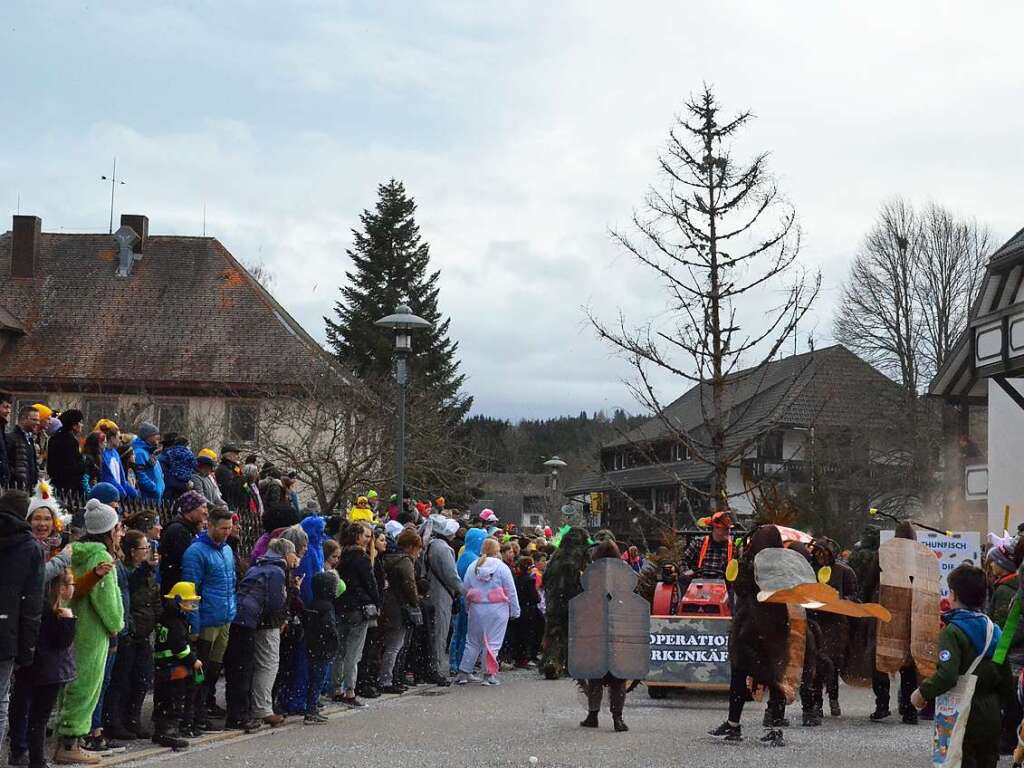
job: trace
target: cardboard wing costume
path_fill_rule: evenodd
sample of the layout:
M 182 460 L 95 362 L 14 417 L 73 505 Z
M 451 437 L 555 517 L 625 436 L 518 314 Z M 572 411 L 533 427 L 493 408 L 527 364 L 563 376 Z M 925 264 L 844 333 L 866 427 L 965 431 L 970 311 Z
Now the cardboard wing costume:
M 873 603 L 858 603 L 840 598 L 839 593 L 833 588 L 820 582 L 808 561 L 797 552 L 787 549 L 766 549 L 755 557 L 755 575 L 760 591 L 757 598 L 760 602 L 781 603 L 824 612 L 859 618 L 875 618 L 887 623 L 891 618 L 890 612 L 881 605 Z
M 919 678 L 929 677 L 935 672 L 937 660 L 937 642 L 940 616 L 939 603 L 939 562 L 934 553 L 921 543 L 910 539 L 894 538 L 882 544 L 879 549 L 880 584 L 879 601 L 889 609 L 893 617 L 891 622 L 878 628 L 875 664 L 878 670 L 885 673 L 896 673 L 911 659 L 916 662 Z
M 818 577 L 805 557 L 790 549 L 771 548 L 760 551 L 754 559 L 755 578 L 759 589 L 757 600 L 764 603 L 786 604 L 789 618 L 789 637 L 787 661 L 782 686 L 788 700 L 792 700 L 792 693 L 798 688 L 804 672 L 805 654 L 807 650 L 807 622 L 805 609 L 848 616 L 877 619 L 886 623 L 892 618 L 886 609 L 876 604 L 862 604 L 842 599 L 835 589 L 819 582 Z
M 582 578 L 583 592 L 569 601 L 569 631 L 568 670 L 571 677 L 578 680 L 602 679 L 606 674 L 625 680 L 640 680 L 648 675 L 650 659 L 650 604 L 634 592 L 638 576 L 626 563 L 617 558 L 601 558 L 589 565 Z

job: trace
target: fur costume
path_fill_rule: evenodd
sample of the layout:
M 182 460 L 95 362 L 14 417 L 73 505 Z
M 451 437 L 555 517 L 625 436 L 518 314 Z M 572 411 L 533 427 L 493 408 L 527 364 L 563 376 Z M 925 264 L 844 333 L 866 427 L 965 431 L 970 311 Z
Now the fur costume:
M 115 569 L 105 575 L 88 593 L 81 597 L 76 593 L 69 606 L 77 619 L 75 632 L 74 649 L 77 677 L 65 688 L 59 719 L 58 734 L 65 737 L 82 737 L 90 732 L 93 712 L 99 700 L 111 636 L 115 636 L 124 628 L 124 609 Z M 77 582 L 85 573 L 93 571 L 100 564 L 114 561 L 105 546 L 98 542 L 76 542 L 73 546 L 71 567 Z
M 557 679 L 566 672 L 568 648 L 568 621 L 569 601 L 582 592 L 581 576 L 589 561 L 589 536 L 584 528 L 575 527 L 565 532 L 561 539 L 558 550 L 552 558 L 545 572 L 543 585 L 546 604 L 545 625 L 541 670 L 547 679 Z

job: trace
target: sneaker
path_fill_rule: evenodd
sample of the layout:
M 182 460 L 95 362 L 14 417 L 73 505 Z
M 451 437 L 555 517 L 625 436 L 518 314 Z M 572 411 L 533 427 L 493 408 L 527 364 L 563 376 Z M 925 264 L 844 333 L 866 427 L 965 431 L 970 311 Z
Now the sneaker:
M 108 744 L 102 735 L 98 736 L 89 735 L 80 740 L 80 745 L 81 749 L 94 754 L 99 755 L 113 754 L 113 752 L 108 746 Z
M 351 708 L 365 708 L 366 705 L 354 696 L 350 697 L 342 697 L 340 700 L 343 704 Z
M 12 752 L 9 755 L 7 763 L 10 766 L 29 766 L 29 757 L 27 752 Z
M 494 675 L 488 675 L 482 680 L 481 684 L 485 686 L 500 686 L 501 684 L 500 680 Z
M 786 742 L 784 740 L 782 730 L 776 729 L 771 729 L 759 740 L 767 746 L 774 747 L 782 747 L 786 746 Z
M 376 688 L 368 685 L 357 688 L 356 695 L 366 699 L 371 699 L 378 698 L 380 695 Z
M 95 765 L 101 763 L 101 756 L 95 753 L 83 750 L 80 739 L 61 739 L 54 755 L 54 762 L 61 765 Z
M 271 715 L 270 715 L 263 718 L 263 722 L 271 728 L 277 728 L 285 722 L 285 716 L 276 713 Z
M 869 715 L 869 720 L 877 722 L 883 720 L 891 716 L 891 712 L 888 708 L 882 709 L 877 707 L 874 712 Z
M 613 727 L 615 732 L 628 732 L 629 730 L 628 726 L 624 722 L 621 717 L 617 718 L 613 717 Z
M 455 681 L 456 685 L 465 685 L 469 683 L 481 683 L 483 679 L 471 673 L 460 672 L 459 675 Z
M 379 689 L 380 693 L 384 694 L 395 695 L 403 693 L 406 689 L 402 686 L 393 684 L 391 685 L 384 686 Z
M 194 724 L 194 728 L 200 733 L 217 733 L 222 732 L 225 730 L 223 726 L 219 726 L 214 722 L 210 720 L 205 720 L 195 723 Z
M 222 718 L 226 717 L 227 713 L 225 709 L 220 707 L 214 702 L 208 702 L 206 708 L 207 717 Z
M 328 722 L 328 718 L 318 713 L 316 714 L 308 714 L 304 716 L 303 725 L 316 725 Z
M 919 722 L 919 718 L 918 713 L 914 710 L 908 710 L 903 716 L 901 722 L 906 725 L 917 725 Z
M 726 737 L 726 740 L 733 741 L 738 741 L 742 740 L 740 725 L 733 725 L 726 721 L 716 728 L 708 732 L 708 735 L 718 737 Z

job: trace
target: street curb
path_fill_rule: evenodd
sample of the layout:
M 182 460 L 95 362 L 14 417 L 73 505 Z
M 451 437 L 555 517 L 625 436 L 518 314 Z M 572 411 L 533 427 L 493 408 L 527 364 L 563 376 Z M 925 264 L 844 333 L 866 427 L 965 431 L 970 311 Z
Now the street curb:
M 191 739 L 189 748 L 178 751 L 166 747 L 152 746 L 136 751 L 130 751 L 102 758 L 98 768 L 105 768 L 142 762 L 157 758 L 184 757 L 194 752 L 227 742 L 238 742 L 286 732 L 296 728 L 304 728 L 301 715 L 293 715 L 282 725 L 275 728 L 264 726 L 252 734 L 241 731 L 227 731 L 209 734 L 198 739 Z M 422 689 L 410 690 L 401 694 L 384 695 L 363 709 L 355 709 L 342 705 L 324 707 L 322 714 L 329 718 L 329 722 L 322 725 L 327 726 L 346 717 L 383 708 L 405 697 L 424 695 L 436 690 L 447 690 L 437 686 L 430 686 Z

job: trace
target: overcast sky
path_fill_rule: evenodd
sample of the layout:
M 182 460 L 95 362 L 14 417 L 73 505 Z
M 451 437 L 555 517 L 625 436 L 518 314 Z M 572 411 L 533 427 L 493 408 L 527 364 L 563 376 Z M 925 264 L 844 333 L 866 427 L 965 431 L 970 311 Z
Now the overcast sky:
M 934 200 L 988 223 L 1000 240 L 1024 225 L 1021 197 L 1024 76 L 1019 44 L 1024 8 L 1020 3 L 864 2 L 428 2 L 147 2 L 7 0 L 0 36 L 0 206 L 42 216 L 44 231 L 107 231 L 110 190 L 100 180 L 116 154 L 126 185 L 118 188 L 116 211 L 148 214 L 152 234 L 201 234 L 205 204 L 208 231 L 244 262 L 264 261 L 276 276 L 273 293 L 317 339 L 348 265 L 345 251 L 359 213 L 374 202 L 379 181 L 401 178 L 419 205 L 418 221 L 442 275 L 441 310 L 450 316 L 477 413 L 517 418 L 636 406 L 621 383 L 629 369 L 596 340 L 581 308 L 613 318 L 619 308 L 638 322 L 664 311 L 664 292 L 611 243 L 608 228 L 623 226 L 657 176 L 656 156 L 684 99 L 708 81 L 727 111 L 750 108 L 756 115 L 741 148 L 771 151 L 771 167 L 798 213 L 804 234 L 802 260 L 824 272 L 823 291 L 807 327 L 819 346 L 830 342 L 832 309 L 849 262 L 882 201 L 897 193 L 919 202 Z M 664 397 L 676 394 L 683 383 L 662 381 Z

